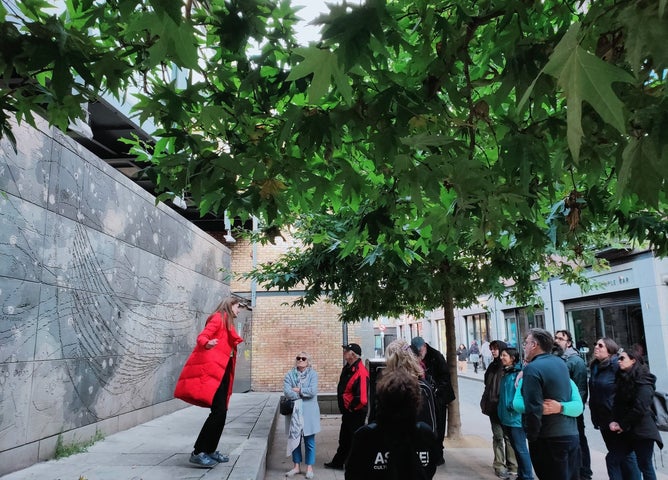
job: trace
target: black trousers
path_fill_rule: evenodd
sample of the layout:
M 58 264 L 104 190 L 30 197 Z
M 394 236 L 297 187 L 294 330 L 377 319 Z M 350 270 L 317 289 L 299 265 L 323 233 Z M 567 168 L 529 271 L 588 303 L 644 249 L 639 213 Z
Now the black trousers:
M 365 424 L 366 412 L 360 412 L 346 413 L 342 414 L 342 421 L 339 434 L 338 447 L 335 455 L 331 462 L 335 465 L 343 466 L 348 458 L 351 449 L 353 436 L 356 431 Z
M 232 368 L 232 362 L 229 360 L 223 379 L 214 396 L 211 408 L 211 411 L 200 432 L 194 446 L 194 454 L 198 454 L 202 452 L 209 454 L 215 452 L 224 429 L 227 413 L 227 395 L 229 387 Z
M 448 409 L 446 404 L 438 397 L 435 400 L 436 428 L 437 439 L 438 439 L 441 456 L 443 456 L 444 444 L 444 440 L 446 433 L 447 413 Z

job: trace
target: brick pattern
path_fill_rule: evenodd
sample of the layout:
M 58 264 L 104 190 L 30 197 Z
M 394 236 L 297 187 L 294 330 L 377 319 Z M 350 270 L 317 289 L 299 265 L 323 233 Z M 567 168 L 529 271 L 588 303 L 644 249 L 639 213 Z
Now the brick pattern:
M 342 325 L 338 318 L 340 311 L 337 307 L 322 301 L 311 307 L 304 309 L 290 306 L 298 298 L 297 293 L 288 295 L 277 292 L 267 292 L 263 287 L 258 286 L 255 306 L 253 311 L 251 365 L 251 382 L 253 391 L 282 391 L 284 374 L 295 365 L 295 355 L 301 351 L 306 351 L 311 358 L 312 365 L 319 373 L 319 391 L 323 393 L 335 392 L 342 365 Z M 235 244 L 226 244 L 231 251 L 231 291 L 244 296 L 249 296 L 251 288 L 251 281 L 240 279 L 239 275 L 249 271 L 253 264 L 253 245 L 247 240 L 238 238 Z M 279 238 L 275 244 L 256 245 L 256 260 L 258 264 L 274 260 L 295 243 L 286 235 L 286 242 Z M 359 324 L 348 326 L 348 340 L 362 344 L 359 333 Z

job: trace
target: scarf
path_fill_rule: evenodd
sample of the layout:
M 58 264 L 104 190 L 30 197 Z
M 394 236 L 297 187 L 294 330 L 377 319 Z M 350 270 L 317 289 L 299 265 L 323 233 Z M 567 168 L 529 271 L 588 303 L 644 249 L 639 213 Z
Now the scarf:
M 303 400 L 300 398 L 294 401 L 293 413 L 289 417 L 289 423 L 287 427 L 288 438 L 286 452 L 286 456 L 291 456 L 293 450 L 294 450 L 300 445 L 304 422 L 303 413 Z M 301 372 L 295 368 L 293 370 L 296 383 L 300 388 L 305 381 L 308 373 L 309 368 L 305 368 L 303 372 Z

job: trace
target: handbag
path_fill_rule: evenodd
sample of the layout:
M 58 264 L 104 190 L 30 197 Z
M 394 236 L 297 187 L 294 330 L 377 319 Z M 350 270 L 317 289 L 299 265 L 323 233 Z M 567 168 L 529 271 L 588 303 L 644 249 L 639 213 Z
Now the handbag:
M 279 411 L 281 415 L 290 415 L 293 413 L 294 405 L 294 400 L 282 395 L 279 401 Z

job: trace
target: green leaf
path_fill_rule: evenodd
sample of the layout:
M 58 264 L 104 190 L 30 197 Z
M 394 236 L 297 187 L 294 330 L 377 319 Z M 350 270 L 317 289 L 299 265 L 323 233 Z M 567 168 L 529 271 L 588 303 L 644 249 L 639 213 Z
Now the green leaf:
M 612 89 L 612 84 L 616 82 L 634 83 L 634 79 L 629 73 L 602 60 L 583 49 L 578 43 L 579 23 L 574 23 L 569 29 L 557 46 L 548 63 L 544 68 L 544 72 L 556 78 L 567 100 L 567 107 L 568 129 L 567 135 L 569 147 L 575 161 L 579 160 L 580 149 L 583 135 L 581 120 L 582 116 L 582 101 L 588 102 L 606 122 L 612 125 L 622 134 L 626 133 L 626 122 L 624 112 L 624 105 Z
M 664 181 L 665 177 L 655 169 L 654 163 L 658 161 L 658 156 L 656 150 L 649 139 L 645 138 L 639 139 L 632 138 L 623 153 L 623 161 L 619 172 L 618 185 L 616 193 L 617 198 L 620 199 L 630 191 L 636 193 L 642 200 L 655 207 L 658 207 L 659 201 L 659 192 Z
M 332 76 L 334 79 L 334 83 L 348 105 L 352 103 L 352 90 L 345 75 L 340 66 L 336 55 L 329 50 L 313 46 L 299 49 L 295 51 L 305 59 L 292 69 L 286 80 L 293 81 L 314 74 L 309 89 L 309 102 L 313 104 L 319 104 L 323 97 L 328 93 L 331 84 Z

